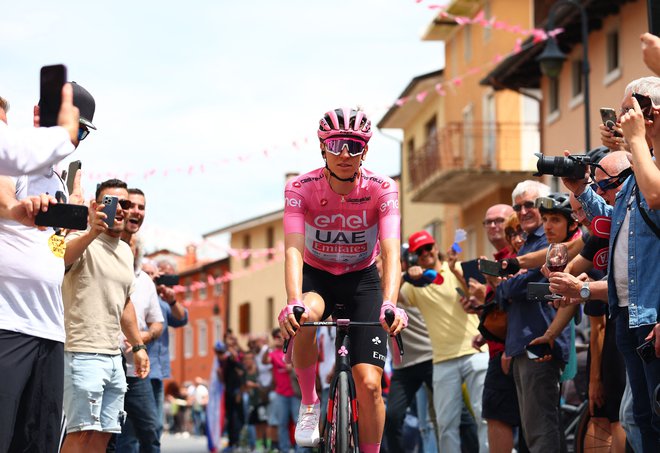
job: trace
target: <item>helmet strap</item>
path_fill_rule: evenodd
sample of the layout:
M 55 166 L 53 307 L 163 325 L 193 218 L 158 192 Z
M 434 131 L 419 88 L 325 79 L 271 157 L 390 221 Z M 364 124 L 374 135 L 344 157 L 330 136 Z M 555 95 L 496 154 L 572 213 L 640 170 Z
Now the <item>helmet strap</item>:
M 326 160 L 325 167 L 329 172 L 331 177 L 333 177 L 343 182 L 354 182 L 356 179 L 359 172 L 360 171 L 356 171 L 352 177 L 346 178 L 342 178 L 335 174 L 329 167 Z

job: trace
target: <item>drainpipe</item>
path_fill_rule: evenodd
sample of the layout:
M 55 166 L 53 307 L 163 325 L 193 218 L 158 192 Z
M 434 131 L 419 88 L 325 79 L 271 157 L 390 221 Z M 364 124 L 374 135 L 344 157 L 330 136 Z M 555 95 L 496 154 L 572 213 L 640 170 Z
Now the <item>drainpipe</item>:
M 398 143 L 399 147 L 399 160 L 400 176 L 401 186 L 403 186 L 403 182 L 404 177 L 403 172 L 403 141 L 393 136 L 386 133 L 381 129 L 377 128 L 380 134 L 385 137 Z M 400 197 L 400 208 L 399 206 L 401 222 L 400 228 L 403 229 L 404 202 L 403 191 L 401 188 L 399 193 Z

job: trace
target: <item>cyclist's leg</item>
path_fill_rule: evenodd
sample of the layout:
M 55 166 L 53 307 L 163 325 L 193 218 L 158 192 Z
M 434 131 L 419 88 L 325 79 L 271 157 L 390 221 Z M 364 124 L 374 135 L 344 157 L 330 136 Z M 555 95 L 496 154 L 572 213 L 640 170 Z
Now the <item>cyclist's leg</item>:
M 360 451 L 368 451 L 365 447 L 368 444 L 380 444 L 383 432 L 385 417 L 385 406 L 382 397 L 382 393 L 381 382 L 383 370 L 381 367 L 366 363 L 359 363 L 352 367 L 353 376 L 355 381 L 359 412 L 365 416 L 359 417 L 359 429 Z
M 301 390 L 302 400 L 302 404 L 307 405 L 315 404 L 318 400 L 315 387 L 316 375 L 316 366 L 318 355 L 318 349 L 316 345 L 316 328 L 301 328 L 297 333 L 293 353 L 293 362 L 295 370 Z M 310 309 L 308 322 L 316 322 L 321 320 L 325 309 L 325 304 L 323 299 L 318 293 L 312 292 L 308 292 L 303 295 L 303 303 Z

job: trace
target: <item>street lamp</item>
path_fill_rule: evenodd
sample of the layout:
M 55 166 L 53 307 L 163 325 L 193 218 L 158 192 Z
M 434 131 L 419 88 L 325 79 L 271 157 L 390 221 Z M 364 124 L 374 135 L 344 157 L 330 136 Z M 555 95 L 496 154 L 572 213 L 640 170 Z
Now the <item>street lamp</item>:
M 588 58 L 588 22 L 586 10 L 582 4 L 575 0 L 560 0 L 553 4 L 549 11 L 546 32 L 554 30 L 555 26 L 555 17 L 556 10 L 559 5 L 567 4 L 578 8 L 580 12 L 583 53 L 582 70 L 584 94 L 585 152 L 590 151 L 590 106 L 589 83 L 589 74 L 590 70 Z M 542 73 L 551 78 L 556 78 L 559 74 L 566 56 L 559 48 L 556 39 L 550 36 L 547 40 L 544 50 L 536 59 L 539 62 Z

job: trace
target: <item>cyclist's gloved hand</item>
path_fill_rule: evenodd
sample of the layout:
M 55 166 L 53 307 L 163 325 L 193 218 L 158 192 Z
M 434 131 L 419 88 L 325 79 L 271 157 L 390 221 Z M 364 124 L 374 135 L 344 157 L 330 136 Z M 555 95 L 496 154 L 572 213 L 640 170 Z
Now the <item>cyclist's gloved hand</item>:
M 278 319 L 284 340 L 295 335 L 295 331 L 301 327 L 295 319 L 293 308 L 297 306 L 304 308 L 304 312 L 301 318 L 301 322 L 303 322 L 308 318 L 309 308 L 303 304 L 301 300 L 295 299 L 287 304 L 280 312 Z
M 403 328 L 407 327 L 408 323 L 408 316 L 406 312 L 402 309 L 395 306 L 391 302 L 387 302 L 387 301 L 382 304 L 380 312 L 380 317 L 379 319 L 384 329 L 388 331 L 390 335 L 395 335 L 399 333 Z M 395 317 L 394 322 L 389 327 L 385 319 L 385 312 L 389 309 L 394 312 Z

